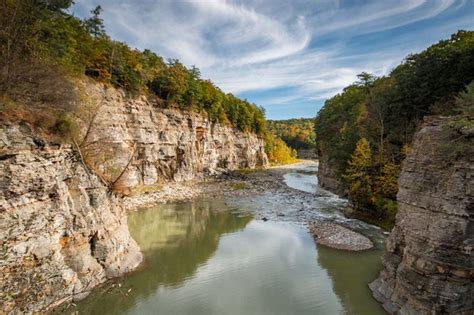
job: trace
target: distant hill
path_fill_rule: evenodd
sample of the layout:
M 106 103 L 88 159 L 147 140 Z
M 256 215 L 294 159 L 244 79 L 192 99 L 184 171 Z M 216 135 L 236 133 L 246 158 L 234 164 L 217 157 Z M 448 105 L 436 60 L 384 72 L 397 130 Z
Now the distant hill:
M 314 150 L 316 147 L 316 135 L 314 129 L 314 119 L 308 118 L 298 118 L 300 119 L 278 120 L 267 120 L 267 129 L 279 137 L 284 141 L 291 147 L 299 151 L 302 150 Z

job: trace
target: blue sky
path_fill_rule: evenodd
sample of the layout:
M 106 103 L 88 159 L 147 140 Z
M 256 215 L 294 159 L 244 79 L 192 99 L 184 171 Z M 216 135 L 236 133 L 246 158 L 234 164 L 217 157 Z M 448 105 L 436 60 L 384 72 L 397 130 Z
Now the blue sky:
M 177 58 L 188 66 L 195 65 L 201 69 L 202 77 L 210 79 L 226 92 L 230 92 L 264 107 L 269 119 L 282 119 L 302 117 L 314 117 L 326 99 L 340 92 L 342 88 L 356 80 L 356 75 L 363 71 L 384 75 L 400 63 L 407 54 L 418 52 L 455 32 L 459 29 L 474 30 L 474 0 L 252 0 L 79 0 L 72 10 L 78 17 L 87 17 L 91 9 L 100 4 L 103 9 L 103 17 L 107 32 L 115 39 L 140 49 L 149 48 L 165 58 Z

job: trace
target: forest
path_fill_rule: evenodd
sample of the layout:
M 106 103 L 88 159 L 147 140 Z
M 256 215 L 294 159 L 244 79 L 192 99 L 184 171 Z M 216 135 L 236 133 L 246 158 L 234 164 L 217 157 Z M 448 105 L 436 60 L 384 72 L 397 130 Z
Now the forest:
M 38 104 L 37 113 L 30 116 L 39 118 L 35 123 L 44 129 L 66 133 L 73 128 L 69 114 L 77 102 L 77 95 L 71 95 L 70 91 L 74 90 L 73 78 L 79 78 L 83 75 L 105 84 L 125 90 L 132 97 L 143 94 L 160 98 L 164 107 L 176 107 L 180 109 L 206 113 L 210 120 L 263 136 L 265 132 L 265 121 L 263 109 L 229 93 L 224 93 L 209 80 L 202 79 L 198 67 L 187 68 L 177 60 L 165 60 L 149 50 L 139 51 L 109 37 L 105 31 L 103 22 L 100 15 L 102 9 L 99 5 L 91 13 L 89 18 L 82 20 L 70 14 L 68 10 L 73 4 L 73 0 L 23 0 L 19 1 L 1 0 L 0 5 L 0 84 L 1 106 L 9 108 L 9 115 L 13 114 L 13 107 L 21 103 Z M 31 113 L 34 109 L 30 107 L 26 111 Z
M 28 120 L 41 131 L 66 139 L 73 138 L 78 129 L 77 123 L 74 118 L 77 105 L 82 100 L 75 81 L 85 76 L 95 81 L 126 91 L 129 97 L 144 95 L 158 99 L 160 106 L 203 113 L 212 121 L 246 132 L 252 132 L 267 140 L 266 149 L 272 163 L 288 163 L 295 160 L 295 153 L 280 139 L 266 131 L 265 112 L 263 108 L 219 89 L 212 81 L 201 78 L 200 70 L 195 66 L 188 68 L 176 59 L 165 60 L 148 49 L 142 51 L 131 48 L 125 43 L 114 40 L 106 33 L 101 15 L 102 8 L 99 6 L 90 12 L 90 17 L 82 20 L 70 14 L 68 10 L 75 3 L 70 0 L 27 0 L 15 1 L 1 0 L 0 8 L 0 41 L 0 118 Z
M 277 120 L 267 120 L 267 129 L 274 134 L 282 139 L 286 144 L 292 148 L 297 150 L 304 149 L 311 150 L 316 148 L 316 137 L 314 125 L 314 119 L 308 118 L 298 118 L 300 119 Z
M 410 55 L 387 76 L 377 77 L 365 72 L 358 75 L 358 81 L 345 88 L 343 92 L 327 100 L 315 119 L 315 131 L 318 137 L 317 148 L 320 154 L 324 154 L 331 169 L 341 185 L 341 189 L 347 193 L 352 205 L 363 218 L 371 218 L 382 225 L 391 226 L 394 222 L 396 207 L 397 181 L 402 162 L 406 156 L 413 136 L 425 115 L 455 115 L 459 117 L 453 129 L 473 128 L 474 100 L 474 31 L 459 31 L 446 40 L 443 40 L 418 54 Z M 463 133 L 459 133 L 459 139 L 451 144 L 449 163 L 454 162 L 457 154 L 462 154 L 463 146 Z

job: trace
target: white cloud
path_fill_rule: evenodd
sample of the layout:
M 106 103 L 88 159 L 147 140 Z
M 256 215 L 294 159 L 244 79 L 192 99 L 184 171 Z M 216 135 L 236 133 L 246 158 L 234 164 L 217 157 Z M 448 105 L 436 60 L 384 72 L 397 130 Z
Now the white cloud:
M 124 41 L 137 48 L 150 48 L 166 58 L 178 58 L 187 65 L 196 65 L 201 69 L 203 76 L 212 80 L 226 92 L 239 93 L 289 87 L 298 94 L 269 97 L 261 102 L 265 104 L 282 104 L 299 100 L 319 100 L 339 91 L 355 80 L 356 74 L 362 71 L 385 74 L 402 59 L 406 53 L 426 44 L 422 39 L 417 39 L 415 34 L 407 34 L 397 39 L 386 39 L 390 44 L 369 52 L 353 43 L 349 46 L 347 42 L 357 36 L 388 30 L 438 16 L 444 12 L 463 9 L 473 3 L 463 0 L 396 0 L 386 1 L 372 0 L 357 4 L 342 6 L 340 1 L 324 0 L 173 0 L 146 0 L 138 2 L 123 0 L 83 0 L 76 5 L 78 13 L 83 14 L 98 4 L 103 5 L 106 28 L 113 38 Z M 467 18 L 449 21 L 451 28 L 467 24 Z M 445 25 L 432 25 L 433 32 Z

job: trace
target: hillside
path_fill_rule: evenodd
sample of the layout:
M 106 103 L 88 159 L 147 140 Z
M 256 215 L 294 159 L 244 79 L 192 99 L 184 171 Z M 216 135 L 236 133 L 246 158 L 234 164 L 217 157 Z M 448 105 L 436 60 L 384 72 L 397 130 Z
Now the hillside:
M 352 208 L 350 213 L 354 216 L 389 227 L 393 225 L 396 211 L 397 182 L 402 163 L 410 149 L 412 138 L 423 117 L 432 114 L 473 116 L 474 74 L 474 32 L 459 31 L 449 39 L 443 40 L 420 53 L 409 56 L 387 76 L 379 77 L 366 73 L 359 74 L 359 81 L 345 88 L 343 92 L 326 101 L 316 118 L 317 145 L 320 156 L 320 171 L 318 175 L 322 185 L 349 197 Z
M 316 135 L 314 129 L 314 119 L 308 118 L 298 118 L 300 119 L 276 120 L 267 120 L 267 129 L 272 132 L 279 137 L 284 141 L 292 148 L 299 150 L 303 149 L 307 150 L 311 150 L 316 148 Z
M 263 109 L 254 104 L 222 91 L 210 80 L 201 78 L 200 70 L 194 66 L 187 68 L 177 59 L 166 60 L 147 49 L 140 51 L 113 39 L 106 33 L 101 16 L 101 6 L 96 7 L 88 18 L 82 20 L 68 13 L 74 1 L 40 1 L 24 0 L 5 3 L 0 16 L 0 26 L 8 32 L 0 32 L 0 42 L 5 49 L 0 49 L 0 119 L 7 121 L 26 121 L 34 125 L 38 132 L 63 142 L 80 141 L 78 131 L 85 120 L 93 120 L 97 108 L 101 106 L 87 97 L 87 91 L 79 83 L 90 79 L 107 87 L 111 87 L 125 91 L 127 97 L 134 99 L 145 96 L 159 107 L 197 113 L 205 117 L 212 123 L 217 123 L 244 132 L 249 132 L 268 139 L 267 150 L 280 150 L 276 152 L 267 151 L 275 164 L 292 160 L 291 151 L 276 139 L 267 134 Z

